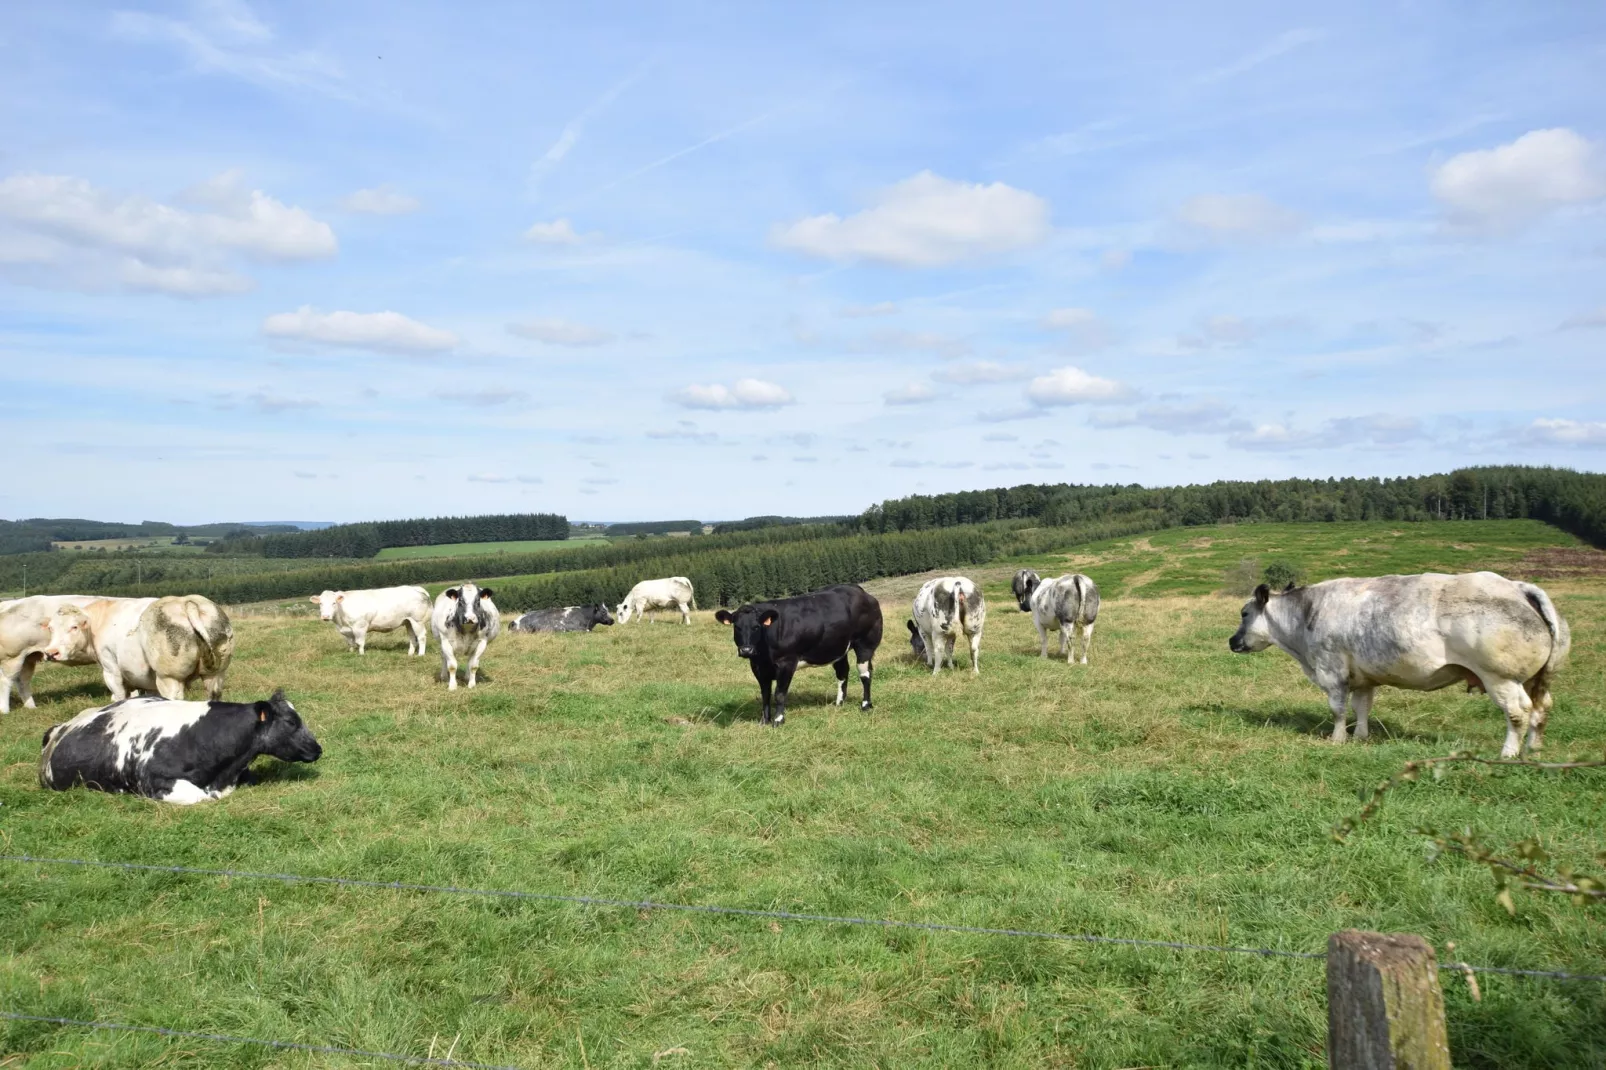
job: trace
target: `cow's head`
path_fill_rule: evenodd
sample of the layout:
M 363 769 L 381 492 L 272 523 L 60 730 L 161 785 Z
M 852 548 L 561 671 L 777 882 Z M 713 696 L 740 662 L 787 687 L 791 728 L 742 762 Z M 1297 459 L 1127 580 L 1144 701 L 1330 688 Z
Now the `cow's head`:
M 42 652 L 45 660 L 50 661 L 79 662 L 93 660 L 93 644 L 89 620 L 82 610 L 73 605 L 60 605 L 44 624 L 47 635 L 46 644 Z
M 309 601 L 319 606 L 320 619 L 324 621 L 333 620 L 337 605 L 343 601 L 344 592 L 325 590 L 319 595 L 309 597 Z
M 767 647 L 768 630 L 778 618 L 778 612 L 773 606 L 755 606 L 745 603 L 733 613 L 722 608 L 715 615 L 716 621 L 733 625 L 733 636 L 739 657 L 751 659 Z
M 924 638 L 913 620 L 907 620 L 906 624 L 910 635 L 910 643 L 913 654 L 922 661 L 927 660 L 927 649 Z
M 630 616 L 630 608 L 628 599 L 618 604 L 615 608 L 615 613 L 618 623 L 628 623 Z
M 1256 587 L 1251 598 L 1244 606 L 1241 612 L 1241 622 L 1237 631 L 1229 638 L 1229 649 L 1236 653 L 1258 652 L 1273 644 L 1267 613 L 1267 609 L 1272 593 L 1268 585 L 1263 583 Z
M 257 701 L 253 707 L 258 721 L 257 728 L 260 752 L 287 762 L 312 762 L 320 759 L 322 748 L 286 697 L 282 689 L 276 689 L 269 701 Z
M 1028 570 L 1023 570 L 1016 575 L 1013 585 L 1019 608 L 1024 612 L 1029 612 L 1031 608 L 1031 597 L 1033 593 L 1041 583 L 1040 577 L 1035 572 Z
M 450 619 L 452 626 L 460 632 L 467 633 L 490 628 L 495 611 L 494 604 L 491 600 L 492 590 L 479 588 L 475 584 L 466 583 L 457 588 L 448 589 L 445 593 L 447 598 L 457 604 Z
M 615 621 L 614 617 L 610 614 L 606 605 L 599 603 L 586 607 L 589 621 L 595 625 L 613 625 Z

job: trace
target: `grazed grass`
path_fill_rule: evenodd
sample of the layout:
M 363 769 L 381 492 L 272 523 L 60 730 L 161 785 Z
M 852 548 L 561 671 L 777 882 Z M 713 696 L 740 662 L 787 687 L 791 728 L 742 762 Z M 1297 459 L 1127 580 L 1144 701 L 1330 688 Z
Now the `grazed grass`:
M 1316 950 L 1343 926 L 1417 932 L 1479 963 L 1603 972 L 1606 934 L 1599 919 L 1558 900 L 1524 897 L 1515 920 L 1494 904 L 1486 872 L 1450 859 L 1429 865 L 1412 825 L 1475 823 L 1495 840 L 1542 833 L 1559 858 L 1581 864 L 1602 848 L 1603 780 L 1493 772 L 1407 786 L 1349 847 L 1331 844 L 1326 832 L 1367 787 L 1415 755 L 1500 745 L 1500 714 L 1481 695 L 1384 692 L 1374 713 L 1380 740 L 1338 749 L 1322 741 L 1326 703 L 1282 654 L 1229 655 L 1237 603 L 1217 597 L 1148 596 L 1203 534 L 1283 547 L 1302 529 L 1245 528 L 1150 535 L 1156 558 L 1120 574 L 1120 552 L 1086 569 L 1110 591 L 1138 572 L 1162 571 L 1132 598 L 1107 600 L 1087 668 L 1037 659 L 1035 633 L 1006 596 L 1011 564 L 975 571 L 991 603 L 981 676 L 928 673 L 908 659 L 902 623 L 919 576 L 876 582 L 888 620 L 871 714 L 833 706 L 829 669 L 800 672 L 784 729 L 757 726 L 756 685 L 712 616 L 569 635 L 503 636 L 487 654 L 481 688 L 447 694 L 397 636 L 378 637 L 358 659 L 328 626 L 305 620 L 241 619 L 230 695 L 246 698 L 283 684 L 327 747 L 316 767 L 265 766 L 265 783 L 188 810 L 86 792 L 45 793 L 33 781 L 44 727 L 100 698 L 88 670 L 42 671 L 42 707 L 0 721 L 0 817 L 5 851 L 322 874 Z M 439 897 L 434 895 L 10 865 L 0 866 L 0 1005 L 37 1013 L 422 1053 L 457 1040 L 456 1057 L 529 1066 L 641 1066 L 676 1066 L 1322 1066 L 1325 1020 L 1322 963 Z M 1482 1003 L 1445 976 L 1457 1065 L 1583 1067 L 1606 1061 L 1606 993 L 1601 988 L 1484 976 Z M 0 1044 L 18 1066 L 348 1066 L 344 1060 L 7 1023 Z M 1550 586 L 1576 637 L 1549 731 L 1551 753 L 1598 753 L 1606 732 L 1605 582 Z M 1393 541 L 1379 571 L 1440 553 Z
M 546 550 L 569 549 L 587 545 L 608 546 L 610 540 L 600 536 L 582 536 L 564 540 L 528 540 L 497 542 L 483 542 L 383 548 L 375 557 L 379 560 L 389 560 L 483 555 L 488 554 L 534 552 Z

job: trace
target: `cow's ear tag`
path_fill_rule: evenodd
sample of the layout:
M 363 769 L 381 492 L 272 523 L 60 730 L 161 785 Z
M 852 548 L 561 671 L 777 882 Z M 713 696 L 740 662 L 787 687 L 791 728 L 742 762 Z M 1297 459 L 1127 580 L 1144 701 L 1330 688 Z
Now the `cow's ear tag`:
M 265 723 L 268 718 L 268 713 L 267 709 L 259 708 L 258 713 L 259 722 Z
M 763 625 L 767 628 L 772 626 L 774 622 L 775 618 L 772 617 L 764 620 Z

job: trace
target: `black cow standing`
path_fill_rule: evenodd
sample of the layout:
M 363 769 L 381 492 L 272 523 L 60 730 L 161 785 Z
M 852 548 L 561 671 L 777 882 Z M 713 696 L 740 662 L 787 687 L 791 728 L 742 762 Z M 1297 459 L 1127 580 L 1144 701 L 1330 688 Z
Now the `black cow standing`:
M 837 706 L 845 700 L 849 650 L 854 654 L 863 688 L 862 710 L 872 709 L 871 694 L 872 661 L 882 637 L 882 615 L 879 602 L 860 587 L 852 584 L 830 587 L 801 596 L 740 606 L 734 613 L 723 609 L 716 613 L 716 620 L 733 625 L 733 636 L 739 656 L 747 659 L 761 690 L 763 707 L 762 724 L 784 724 L 785 706 L 793 676 L 799 665 L 832 665 L 838 680 Z M 772 707 L 772 684 L 776 686 Z

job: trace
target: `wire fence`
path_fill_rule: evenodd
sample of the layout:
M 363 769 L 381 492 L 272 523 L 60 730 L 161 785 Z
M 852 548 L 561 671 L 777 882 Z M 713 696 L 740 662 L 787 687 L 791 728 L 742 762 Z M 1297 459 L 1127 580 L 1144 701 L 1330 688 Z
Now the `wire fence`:
M 690 913 L 800 922 L 1003 937 L 1157 949 L 1307 960 L 1326 960 L 1326 953 L 1271 948 L 1219 945 L 1074 933 L 748 908 L 443 885 L 324 876 L 23 855 L 0 855 L 2 863 L 66 866 L 345 887 L 560 903 L 588 907 Z M 520 1070 L 516 1067 L 467 1061 L 446 1057 L 423 1056 L 120 1023 L 36 1015 L 0 1010 L 0 1020 L 51 1024 L 115 1032 L 145 1034 L 310 1053 L 344 1055 L 409 1065 L 482 1070 Z M 1453 963 L 1443 963 L 1440 968 L 1467 973 L 1498 974 L 1581 982 L 1606 982 L 1606 975 Z

